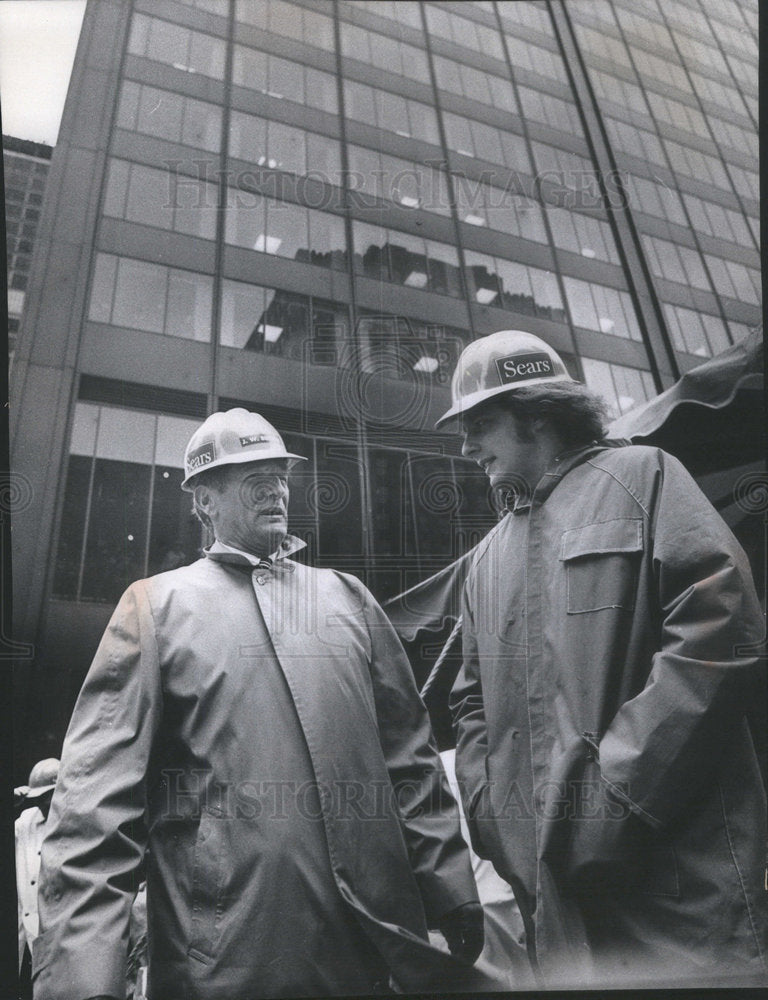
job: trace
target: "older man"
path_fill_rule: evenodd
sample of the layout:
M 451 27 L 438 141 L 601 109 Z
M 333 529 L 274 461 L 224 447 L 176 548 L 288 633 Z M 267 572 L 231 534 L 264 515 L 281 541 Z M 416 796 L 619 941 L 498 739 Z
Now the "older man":
M 544 341 L 524 331 L 502 331 L 475 341 L 461 355 L 453 381 L 453 405 L 440 420 L 462 419 L 464 456 L 476 461 L 506 498 L 508 512 L 477 549 L 464 591 L 463 666 L 452 693 L 457 735 L 457 772 L 476 849 L 512 886 L 526 924 L 528 952 L 547 985 L 758 985 L 766 976 L 765 797 L 747 719 L 749 698 L 759 697 L 752 652 L 764 633 L 762 617 L 746 558 L 728 529 L 677 460 L 657 449 L 603 440 L 602 402 L 570 378 L 560 357 Z
M 36 763 L 31 770 L 26 788 L 16 790 L 22 800 L 19 817 L 15 820 L 15 850 L 18 920 L 19 968 L 21 973 L 26 950 L 30 953 L 38 934 L 38 891 L 41 845 L 46 832 L 46 823 L 59 768 L 59 759 L 47 758 Z M 24 972 L 25 988 L 29 986 L 28 961 Z
M 482 917 L 457 815 L 404 653 L 380 608 L 357 579 L 331 570 L 313 570 L 289 557 L 304 544 L 287 534 L 288 471 L 301 457 L 288 453 L 278 432 L 258 414 L 236 409 L 210 416 L 190 440 L 185 457 L 185 488 L 216 539 L 199 562 L 133 584 L 121 599 L 100 645 L 72 717 L 43 853 L 42 933 L 35 951 L 36 996 L 43 1000 L 69 1000 L 122 995 L 130 905 L 146 854 L 150 996 L 155 1000 L 245 1000 L 260 997 L 386 993 L 390 977 L 399 989 L 466 988 L 483 941 Z M 441 928 L 455 959 L 428 945 L 428 926 Z

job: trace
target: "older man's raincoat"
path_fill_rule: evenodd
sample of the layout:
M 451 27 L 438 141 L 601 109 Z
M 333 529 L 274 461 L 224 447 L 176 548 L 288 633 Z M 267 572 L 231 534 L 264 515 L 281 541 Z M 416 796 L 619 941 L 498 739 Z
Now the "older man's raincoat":
M 403 650 L 381 610 L 357 579 L 329 570 L 312 570 L 286 557 L 256 568 L 238 554 L 212 553 L 194 564 L 131 585 L 113 615 L 80 695 L 67 737 L 43 855 L 40 937 L 34 954 L 36 998 L 78 1000 L 98 994 L 122 995 L 129 912 L 146 847 L 150 996 L 155 1000 L 247 1000 L 254 997 L 370 993 L 391 975 L 408 991 L 467 986 L 459 963 L 427 944 L 427 932 L 448 910 L 477 897 L 457 814 Z
M 561 458 L 538 485 L 530 505 L 507 515 L 480 546 L 466 585 L 464 607 L 464 664 L 451 696 L 458 728 L 457 769 L 476 852 L 489 859 L 513 887 L 527 925 L 529 950 L 549 983 L 620 985 L 657 982 L 714 985 L 765 976 L 765 798 L 747 719 L 750 699 L 766 696 L 755 680 L 755 662 L 764 626 L 746 559 L 727 528 L 677 461 L 655 448 L 598 446 Z

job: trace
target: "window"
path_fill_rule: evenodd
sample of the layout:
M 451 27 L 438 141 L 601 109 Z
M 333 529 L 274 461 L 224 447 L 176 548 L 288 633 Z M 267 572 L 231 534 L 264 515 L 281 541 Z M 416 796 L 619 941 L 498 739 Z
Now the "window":
M 297 62 L 270 55 L 265 52 L 235 44 L 233 59 L 233 83 L 238 86 L 262 93 L 274 98 L 287 100 L 334 114 L 338 113 L 338 105 L 335 79 L 332 75 Z
M 434 61 L 437 83 L 439 88 L 508 112 L 519 113 L 511 82 L 507 79 L 468 66 L 464 66 L 436 55 Z
M 332 18 L 282 0 L 272 0 L 268 3 L 258 2 L 251 0 L 236 0 L 235 15 L 237 20 L 329 51 L 335 50 Z
M 575 105 L 569 102 L 553 96 L 521 86 L 518 90 L 522 106 L 522 114 L 529 119 L 542 123 L 571 135 L 582 137 L 583 131 L 580 119 Z
M 341 166 L 338 140 L 237 111 L 232 111 L 229 132 L 229 155 L 260 167 L 284 171 L 302 175 L 309 173 L 325 182 L 340 185 Z
M 723 321 L 718 317 L 664 302 L 663 307 L 668 327 L 676 350 L 702 357 L 708 357 L 727 348 L 730 342 Z
M 208 276 L 135 259 L 99 253 L 94 268 L 88 317 L 93 321 L 201 341 L 210 341 L 212 279 Z
M 219 79 L 223 79 L 225 59 L 225 40 L 139 13 L 134 13 L 128 47 L 131 53 L 171 65 L 175 68 L 191 73 L 198 73 Z
M 454 113 L 444 111 L 443 116 L 447 145 L 458 153 L 502 165 L 514 170 L 529 173 L 533 173 L 525 142 L 524 137 Z
M 617 248 L 609 225 L 606 221 L 562 208 L 547 206 L 546 211 L 549 218 L 555 245 L 588 258 L 601 260 L 616 264 L 620 263 Z
M 703 254 L 708 266 L 712 277 L 712 281 L 718 294 L 748 303 L 752 305 L 759 305 L 761 296 L 761 277 L 759 271 L 739 263 L 721 258 L 711 254 Z
M 470 294 L 482 305 L 491 305 L 514 312 L 563 322 L 565 317 L 556 278 L 552 272 L 515 262 L 471 251 L 464 251 L 468 273 Z
M 363 309 L 360 314 L 356 330 L 360 353 L 359 366 L 364 373 L 376 373 L 411 381 L 417 380 L 448 384 L 460 352 L 470 339 L 467 330 L 433 324 L 416 318 Z
M 168 141 L 210 151 L 219 151 L 221 143 L 221 109 L 211 104 L 173 93 L 126 80 L 123 84 L 117 115 L 117 127 L 159 137 Z
M 59 543 L 53 582 L 53 595 L 80 601 L 115 603 L 128 584 L 148 575 L 190 563 L 198 557 L 202 531 L 192 513 L 188 495 L 181 491 L 184 448 L 200 421 L 80 402 L 76 403 Z
M 452 12 L 444 6 L 439 7 L 428 3 L 425 8 L 427 16 L 427 22 L 430 32 L 443 37 L 455 44 L 479 51 L 500 60 L 505 57 L 498 31 Z
M 322 365 L 333 365 L 339 363 L 342 356 L 341 346 L 348 338 L 348 306 L 342 303 L 292 292 L 229 280 L 224 280 L 222 288 L 222 300 L 220 342 L 224 345 Z
M 160 170 L 118 159 L 110 159 L 104 209 L 105 215 L 188 234 L 208 239 L 215 239 L 218 199 L 218 190 L 216 185 L 177 172 Z
M 573 322 L 575 326 L 637 341 L 642 339 L 634 308 L 627 292 L 565 276 L 563 282 Z
M 456 194 L 457 208 L 460 220 L 476 226 L 485 226 L 508 234 L 542 243 L 548 243 L 541 208 L 537 202 L 518 193 L 460 175 L 454 175 L 454 189 Z
M 354 220 L 353 227 L 355 269 L 358 274 L 378 280 L 401 284 L 414 288 L 458 297 L 461 293 L 457 253 L 453 246 L 411 235 L 403 232 L 384 229 Z
M 603 203 L 597 172 L 590 160 L 585 157 L 541 143 L 533 142 L 532 146 L 538 170 L 537 182 L 551 184 L 554 190 L 547 195 L 547 201 L 552 202 L 561 197 L 565 206 L 570 207 L 576 204 L 586 207 L 595 207 Z M 586 199 L 575 201 L 572 192 L 576 192 L 578 199 Z
M 350 189 L 362 195 L 388 200 L 408 208 L 418 208 L 444 215 L 450 215 L 450 202 L 447 186 L 447 179 L 444 171 L 413 161 L 405 160 L 362 147 L 351 144 L 348 148 L 350 175 L 349 179 Z M 363 198 L 364 203 L 371 203 Z
M 501 0 L 497 4 L 502 20 L 507 22 L 512 31 L 519 24 L 549 36 L 553 33 L 552 26 L 547 9 L 531 3 L 520 4 L 518 0 Z
M 670 163 L 675 171 L 713 185 L 726 191 L 731 191 L 731 183 L 721 162 L 718 158 L 684 146 L 665 138 L 663 142 L 668 154 Z
M 257 251 L 337 269 L 344 269 L 346 265 L 344 221 L 342 217 L 289 202 L 270 199 L 252 192 L 230 188 L 228 192 L 225 239 L 228 243 Z
M 627 193 L 630 199 L 630 206 L 633 210 L 645 213 L 684 226 L 688 225 L 681 199 L 677 191 L 662 183 L 649 180 L 626 172 L 623 176 Z
M 345 80 L 344 85 L 345 110 L 348 117 L 400 135 L 416 138 L 439 146 L 439 137 L 436 114 L 434 109 L 420 102 L 412 100 L 350 80 Z
M 507 34 L 507 45 L 511 63 L 517 72 L 518 67 L 523 68 L 530 73 L 534 73 L 557 81 L 564 84 L 568 83 L 567 73 L 561 56 L 557 53 L 548 49 L 514 37 Z
M 603 397 L 608 406 L 610 417 L 615 418 L 656 395 L 655 387 L 650 372 L 593 359 L 582 357 L 581 360 L 585 381 L 588 387 Z
M 693 227 L 709 236 L 729 240 L 739 245 L 748 245 L 751 239 L 751 234 L 743 214 L 685 193 L 684 199 L 690 215 Z
M 394 74 L 407 77 L 428 84 L 430 80 L 426 51 L 388 36 L 360 28 L 345 21 L 341 21 L 341 44 L 344 57 L 358 60 Z M 398 3 L 396 7 L 402 6 Z

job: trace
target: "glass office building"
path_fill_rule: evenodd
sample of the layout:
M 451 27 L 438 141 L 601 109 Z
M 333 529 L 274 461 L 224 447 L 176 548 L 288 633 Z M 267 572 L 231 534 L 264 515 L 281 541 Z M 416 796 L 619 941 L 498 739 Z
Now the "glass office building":
M 548 2 L 432 2 L 318 0 L 89 0 L 53 166 L 14 372 L 12 461 L 30 495 L 14 524 L 16 637 L 33 645 L 18 691 L 41 748 L 59 738 L 96 641 L 120 593 L 130 581 L 193 560 L 204 540 L 179 487 L 184 444 L 197 423 L 210 411 L 241 404 L 265 414 L 309 461 L 293 482 L 291 528 L 307 541 L 310 561 L 356 572 L 383 599 L 442 567 L 477 541 L 496 517 L 484 476 L 461 459 L 455 435 L 433 431 L 459 350 L 473 338 L 504 328 L 524 328 L 546 339 L 618 415 L 670 386 L 680 374 L 741 338 L 761 320 L 757 127 L 757 3 L 751 0 L 552 0 Z
M 12 367 L 14 350 L 23 312 L 25 295 L 52 151 L 51 146 L 4 135 L 2 139 L 5 200 L 6 248 L 7 264 L 9 371 Z

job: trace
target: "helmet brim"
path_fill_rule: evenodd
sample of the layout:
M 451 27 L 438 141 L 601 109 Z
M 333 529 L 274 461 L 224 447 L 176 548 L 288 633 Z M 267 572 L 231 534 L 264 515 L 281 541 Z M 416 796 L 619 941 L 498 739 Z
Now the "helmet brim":
M 483 389 L 465 396 L 442 415 L 435 423 L 435 428 L 439 428 L 449 421 L 460 417 L 484 403 L 498 396 L 510 393 L 535 385 L 574 381 L 568 373 L 560 375 L 533 379 L 528 379 L 523 383 L 515 385 L 504 385 L 488 389 Z
M 271 455 L 264 455 L 254 458 L 253 453 L 246 453 L 239 455 L 228 455 L 208 464 L 202 469 L 196 471 L 185 478 L 181 485 L 181 489 L 190 493 L 194 490 L 194 481 L 197 476 L 211 469 L 231 465 L 284 460 L 288 462 L 289 472 L 298 462 L 307 461 L 306 457 L 287 452 Z

